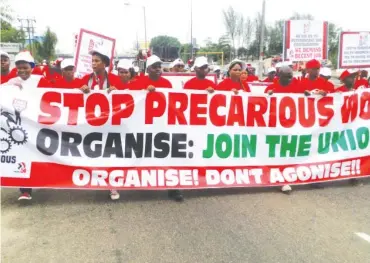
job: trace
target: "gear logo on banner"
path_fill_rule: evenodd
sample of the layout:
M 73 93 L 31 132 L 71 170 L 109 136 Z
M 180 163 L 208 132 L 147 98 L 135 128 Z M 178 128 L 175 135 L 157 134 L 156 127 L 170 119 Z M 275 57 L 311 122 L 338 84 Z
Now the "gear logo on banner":
M 14 113 L 8 111 L 2 108 L 0 114 L 3 120 L 5 117 L 5 125 L 1 125 L 0 149 L 0 154 L 7 154 L 14 146 L 18 146 L 26 144 L 28 140 L 28 135 L 26 131 L 22 126 L 21 119 L 21 112 L 27 108 L 27 101 L 22 100 L 18 99 L 14 99 L 13 102 Z

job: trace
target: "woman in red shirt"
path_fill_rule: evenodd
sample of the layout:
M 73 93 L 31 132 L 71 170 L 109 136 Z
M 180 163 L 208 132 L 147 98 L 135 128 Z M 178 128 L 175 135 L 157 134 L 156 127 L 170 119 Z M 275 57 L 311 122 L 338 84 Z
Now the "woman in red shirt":
M 81 89 L 84 93 L 88 93 L 92 90 L 108 90 L 108 92 L 118 89 L 116 87 L 119 83 L 119 78 L 115 75 L 106 71 L 106 67 L 110 66 L 110 55 L 103 51 L 98 50 L 94 50 L 89 53 L 92 55 L 92 65 L 93 73 L 84 76 L 81 80 L 82 85 Z
M 246 92 L 250 92 L 250 88 L 247 82 L 241 80 L 241 74 L 244 64 L 241 60 L 235 60 L 230 63 L 228 72 L 227 73 L 228 77 L 224 80 L 217 86 L 216 90 L 225 91 L 232 91 L 236 94 L 241 90 Z
M 8 82 L 8 80 L 17 76 L 16 71 L 14 70 L 10 71 L 10 60 L 9 55 L 8 53 L 1 50 L 0 49 L 1 59 L 1 73 L 0 84 L 2 84 Z
M 117 65 L 118 76 L 120 80 L 120 81 L 117 87 L 120 90 L 129 89 L 130 86 L 133 80 L 135 76 L 135 72 L 131 61 L 126 59 L 123 59 L 119 61 Z
M 81 88 L 82 84 L 81 79 L 75 78 L 74 75 L 74 63 L 73 59 L 64 59 L 61 63 L 62 77 L 55 80 L 54 87 L 59 88 L 63 88 L 67 89 L 72 88 Z

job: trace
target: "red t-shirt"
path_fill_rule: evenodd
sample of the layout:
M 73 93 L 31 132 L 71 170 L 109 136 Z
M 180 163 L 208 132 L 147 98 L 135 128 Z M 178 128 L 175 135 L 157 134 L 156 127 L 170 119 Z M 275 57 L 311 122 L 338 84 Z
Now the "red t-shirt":
M 250 92 L 250 88 L 247 82 L 246 81 L 242 82 L 235 82 L 230 79 L 231 78 L 227 78 L 217 85 L 216 90 L 223 91 L 230 91 L 233 89 L 239 90 L 243 90 L 247 92 Z
M 278 82 L 276 82 L 270 85 L 265 89 L 265 93 L 266 93 L 271 90 L 274 92 L 272 93 L 302 93 L 302 92 L 299 87 L 299 82 L 294 80 L 287 86 L 283 86 Z
M 308 78 L 301 79 L 300 84 L 300 89 L 302 93 L 307 90 L 307 91 L 311 91 L 316 89 L 324 91 L 330 93 L 334 92 L 334 85 L 325 79 L 320 77 L 316 78 L 318 79 L 312 80 L 311 80 Z
M 66 88 L 66 89 L 81 88 L 83 85 L 81 79 L 76 78 L 69 82 L 65 80 L 66 79 L 62 77 L 62 78 L 56 80 L 56 82 L 52 85 L 56 88 Z
M 341 86 L 336 89 L 335 90 L 336 93 L 346 92 L 353 91 L 355 90 L 350 90 L 344 85 L 343 85 Z
M 98 81 L 94 74 L 86 74 L 81 80 L 81 87 L 84 85 L 86 85 L 90 87 L 90 89 L 94 89 L 98 84 L 99 82 L 99 88 L 102 89 L 104 88 L 103 86 L 105 82 L 105 79 Z M 111 73 L 107 73 L 108 80 L 107 84 L 110 84 L 106 88 L 110 88 L 108 87 L 113 86 L 117 88 L 117 90 L 119 85 L 120 80 L 118 76 Z M 89 84 L 90 82 L 90 86 Z
M 172 88 L 172 86 L 171 82 L 166 79 L 160 76 L 158 80 L 152 80 L 148 77 L 150 76 L 143 76 L 138 79 L 130 85 L 129 89 L 132 90 L 144 90 L 148 88 L 148 86 L 153 86 L 157 88 Z
M 11 79 L 17 77 L 17 72 L 16 68 L 14 68 L 8 73 L 10 74 L 5 75 L 1 75 L 0 78 L 0 84 L 6 83 L 7 82 Z
M 208 79 L 199 79 L 196 77 L 194 77 L 186 82 L 184 86 L 184 89 L 197 90 L 204 90 L 210 87 L 214 89 L 216 89 L 217 85 L 212 81 Z
M 268 77 L 266 78 L 260 82 L 271 83 L 272 83 L 276 80 L 278 80 L 276 77 L 272 80 L 271 81 Z
M 369 84 L 367 80 L 365 79 L 358 79 L 360 80 L 356 80 L 354 86 L 355 89 L 359 88 L 361 86 L 366 86 L 364 87 L 369 88 Z
M 248 75 L 247 78 L 247 80 L 245 81 L 249 82 L 258 81 L 259 80 L 257 76 L 253 75 Z
M 37 86 L 39 88 L 50 88 L 54 87 L 54 84 L 53 84 L 47 79 L 43 77 L 41 77 Z

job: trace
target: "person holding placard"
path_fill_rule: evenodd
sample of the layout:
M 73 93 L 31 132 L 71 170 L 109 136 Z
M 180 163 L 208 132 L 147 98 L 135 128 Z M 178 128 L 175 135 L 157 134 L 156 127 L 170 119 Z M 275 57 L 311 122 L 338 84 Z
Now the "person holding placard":
M 92 56 L 92 65 L 93 73 L 84 76 L 81 81 L 82 85 L 81 89 L 84 93 L 88 93 L 92 90 L 106 90 L 109 92 L 117 89 L 116 87 L 119 82 L 119 78 L 115 75 L 106 71 L 106 67 L 110 66 L 110 57 L 109 53 L 104 51 L 105 50 L 100 50 L 96 49 L 89 52 Z

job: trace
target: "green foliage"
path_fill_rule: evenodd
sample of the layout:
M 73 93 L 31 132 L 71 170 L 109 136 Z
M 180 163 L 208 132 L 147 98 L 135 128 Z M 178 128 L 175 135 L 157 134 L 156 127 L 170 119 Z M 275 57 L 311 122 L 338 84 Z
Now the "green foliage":
M 180 42 L 177 38 L 165 35 L 162 35 L 152 38 L 150 45 L 151 49 L 153 47 L 176 47 L 180 48 L 181 47 L 181 43 Z
M 22 31 L 17 29 L 12 25 L 13 19 L 13 12 L 8 4 L 6 0 L 1 0 L 0 3 L 1 6 L 0 11 L 1 21 L 0 19 L 1 33 L 1 42 L 22 43 L 24 42 L 25 37 L 25 33 Z
M 41 61 L 45 59 L 45 60 L 50 61 L 55 59 L 56 57 L 55 52 L 55 48 L 58 40 L 56 34 L 50 30 L 49 26 L 44 34 L 44 39 L 42 43 L 35 41 L 32 44 L 32 53 L 36 61 Z M 25 47 L 29 50 L 31 50 L 30 46 Z

